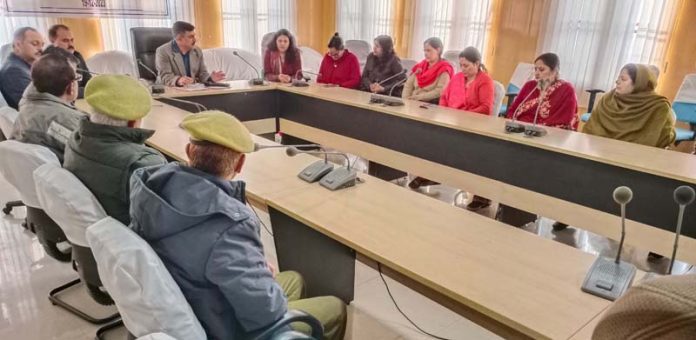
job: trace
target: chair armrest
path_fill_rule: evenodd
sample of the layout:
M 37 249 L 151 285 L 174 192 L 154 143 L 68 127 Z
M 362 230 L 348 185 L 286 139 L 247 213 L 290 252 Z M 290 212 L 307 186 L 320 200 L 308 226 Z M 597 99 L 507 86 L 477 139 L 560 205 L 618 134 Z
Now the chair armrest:
M 592 95 L 594 94 L 595 95 L 598 93 L 603 93 L 606 91 L 599 89 L 589 89 L 585 91 L 589 93 Z
M 301 322 L 307 324 L 311 329 L 311 338 L 316 339 L 322 339 L 323 335 L 323 327 L 317 319 L 310 315 L 300 310 L 289 310 L 282 318 L 265 330 L 254 339 L 257 340 L 271 340 L 277 337 L 281 338 L 284 331 L 282 331 L 292 323 L 297 322 Z M 279 330 L 283 333 L 279 333 Z M 308 336 L 307 339 L 311 339 Z
M 511 105 L 518 94 L 519 93 L 506 93 L 505 95 L 507 98 L 507 105 Z

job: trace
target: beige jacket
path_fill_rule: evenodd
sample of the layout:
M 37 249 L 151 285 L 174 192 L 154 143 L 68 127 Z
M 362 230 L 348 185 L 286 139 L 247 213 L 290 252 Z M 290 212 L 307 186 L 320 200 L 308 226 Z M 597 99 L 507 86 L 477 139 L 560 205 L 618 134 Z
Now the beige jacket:
M 406 99 L 412 95 L 416 100 L 428 102 L 439 99 L 442 92 L 450 80 L 449 73 L 443 72 L 437 79 L 435 82 L 423 88 L 419 87 L 414 74 L 410 75 L 405 84 L 402 94 L 402 98 Z
M 169 86 L 176 86 L 176 82 L 179 77 L 186 76 L 186 72 L 183 59 L 181 53 L 175 53 L 172 45 L 172 41 L 170 41 L 157 48 L 156 53 L 156 67 L 158 75 L 157 83 Z M 202 50 L 197 46 L 195 46 L 189 53 L 191 73 L 192 77 L 198 82 L 207 82 L 210 77 L 204 62 Z

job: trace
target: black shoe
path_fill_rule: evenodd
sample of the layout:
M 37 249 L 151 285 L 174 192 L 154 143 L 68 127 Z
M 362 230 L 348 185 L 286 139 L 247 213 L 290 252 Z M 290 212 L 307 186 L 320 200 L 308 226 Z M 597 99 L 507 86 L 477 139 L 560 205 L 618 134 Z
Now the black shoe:
M 560 231 L 565 230 L 568 226 L 567 224 L 560 222 L 556 222 L 552 225 L 554 231 Z
M 467 205 L 465 209 L 472 211 L 477 211 L 488 207 L 491 205 L 491 201 L 489 199 L 478 196 L 474 196 L 472 202 Z
M 411 181 L 408 185 L 411 189 L 417 189 L 421 187 L 422 186 L 430 186 L 440 184 L 437 182 L 435 182 L 425 178 L 421 177 L 416 177 L 415 179 Z
M 661 259 L 665 257 L 664 256 L 656 253 L 650 252 L 649 253 L 647 257 L 648 261 L 656 261 Z

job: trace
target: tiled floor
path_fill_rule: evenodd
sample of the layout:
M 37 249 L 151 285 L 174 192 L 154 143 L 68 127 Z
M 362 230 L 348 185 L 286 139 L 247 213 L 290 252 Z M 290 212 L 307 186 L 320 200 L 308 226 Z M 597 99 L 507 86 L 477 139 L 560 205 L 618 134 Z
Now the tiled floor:
M 98 327 L 80 319 L 60 308 L 52 305 L 46 297 L 51 289 L 76 277 L 70 265 L 58 262 L 46 256 L 35 235 L 20 227 L 25 213 L 24 208 L 16 208 L 11 215 L 0 217 L 0 339 L 93 339 Z M 378 273 L 370 266 L 356 262 L 355 299 L 349 307 L 348 329 L 346 339 L 360 340 L 367 339 L 427 339 L 431 338 L 414 328 L 395 308 Z M 394 297 L 404 312 L 423 329 L 441 337 L 456 339 L 497 339 L 497 336 L 413 291 L 395 281 L 385 277 Z M 527 225 L 525 229 L 542 237 L 553 239 L 594 254 L 611 255 L 616 252 L 617 242 L 571 227 L 561 232 L 552 232 L 551 221 L 542 218 L 539 223 Z M 656 262 L 646 261 L 647 251 L 625 247 L 623 258 L 632 262 L 643 270 L 664 272 L 670 261 L 666 258 Z M 83 289 L 75 289 L 69 298 L 93 310 L 98 309 Z M 16 191 L 0 177 L 0 203 L 19 198 Z M 432 198 L 451 202 L 456 190 L 442 186 L 431 188 L 431 193 L 438 193 Z M 271 235 L 262 230 L 262 237 L 269 259 L 275 262 L 275 252 Z M 675 273 L 696 272 L 691 265 L 678 262 L 675 266 Z M 269 216 L 257 210 L 262 220 L 270 227 Z M 480 212 L 491 217 L 495 210 L 495 206 Z M 100 313 L 106 312 L 101 308 Z

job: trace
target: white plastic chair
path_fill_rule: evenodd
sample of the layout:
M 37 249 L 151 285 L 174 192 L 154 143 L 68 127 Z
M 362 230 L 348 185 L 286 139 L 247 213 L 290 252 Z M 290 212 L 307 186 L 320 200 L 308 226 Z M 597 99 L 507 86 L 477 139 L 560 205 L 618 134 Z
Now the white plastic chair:
M 367 42 L 363 40 L 347 40 L 345 43 L 345 47 L 351 52 L 356 55 L 359 61 L 361 68 L 362 69 L 366 62 L 367 57 L 371 51 L 371 45 Z
M 451 64 L 455 71 L 455 74 L 460 69 L 459 64 L 459 51 L 451 50 L 449 50 L 444 52 L 442 58 L 446 60 Z
M 0 130 L 6 139 L 10 139 L 12 135 L 14 124 L 18 116 L 18 111 L 11 107 L 4 105 L 6 106 L 0 106 Z M 5 101 L 0 94 L 0 100 L 1 98 L 3 103 Z
M 493 112 L 492 110 L 494 117 L 499 112 L 502 104 L 503 99 L 505 96 L 505 89 L 501 82 L 495 81 L 494 82 L 494 103 Z
M 410 75 L 411 70 L 418 62 L 418 61 L 410 59 L 401 59 L 401 63 L 403 68 L 409 71 L 408 72 Z
M 113 74 L 128 75 L 135 78 L 137 74 L 137 72 L 132 54 L 121 51 L 113 50 L 99 53 L 96 54 L 87 60 L 86 63 L 90 71 L 100 74 Z
M 4 64 L 5 61 L 9 55 L 12 50 L 12 44 L 10 43 L 6 44 L 5 44 L 0 47 L 0 65 Z
M 303 70 L 306 70 L 314 73 L 318 73 L 324 56 L 312 48 L 304 46 L 299 47 L 301 55 L 302 62 L 302 66 Z M 316 80 L 317 76 L 313 74 L 304 74 L 313 80 Z
M 263 66 L 261 56 L 251 52 L 240 49 L 223 47 L 203 50 L 204 61 L 209 72 L 220 70 L 226 74 L 226 80 L 245 80 L 258 78 Z M 255 70 L 238 57 L 233 54 L 235 51 L 255 67 Z

